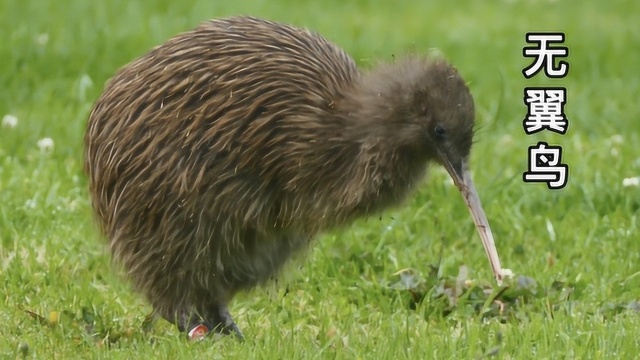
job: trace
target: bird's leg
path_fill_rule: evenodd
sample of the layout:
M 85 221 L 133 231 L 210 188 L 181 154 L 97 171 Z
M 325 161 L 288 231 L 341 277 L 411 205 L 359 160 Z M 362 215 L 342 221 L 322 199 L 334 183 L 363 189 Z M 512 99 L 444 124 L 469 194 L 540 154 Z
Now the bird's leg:
M 214 304 L 209 307 L 208 315 L 206 321 L 214 326 L 209 330 L 223 334 L 227 335 L 233 333 L 240 341 L 244 340 L 244 337 L 241 331 L 235 323 L 228 309 L 227 305 Z
M 189 340 L 198 340 L 203 338 L 213 329 L 213 325 L 204 320 L 201 316 L 185 308 L 177 311 L 172 311 L 155 309 L 153 314 L 147 317 L 147 318 L 143 324 L 143 328 L 150 325 L 154 320 L 160 316 L 176 326 L 180 332 L 187 333 Z
M 142 329 L 144 333 L 148 333 L 152 329 L 154 324 L 161 316 L 155 309 L 153 312 L 146 316 L 142 324 Z

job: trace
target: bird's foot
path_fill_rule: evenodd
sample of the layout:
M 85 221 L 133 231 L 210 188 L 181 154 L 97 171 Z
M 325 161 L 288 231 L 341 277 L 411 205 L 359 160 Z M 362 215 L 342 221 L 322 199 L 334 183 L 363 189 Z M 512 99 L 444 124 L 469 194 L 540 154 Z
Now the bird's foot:
M 189 340 L 195 341 L 204 339 L 208 334 L 213 333 L 228 335 L 232 334 L 241 341 L 243 341 L 244 337 L 241 331 L 235 323 L 226 306 L 212 306 L 205 321 L 193 321 L 186 327 Z
M 215 324 L 213 329 L 218 332 L 226 335 L 230 334 L 234 334 L 238 340 L 243 341 L 244 337 L 241 331 L 236 324 L 233 319 L 226 305 L 222 305 L 220 306 L 216 306 L 211 309 L 210 315 L 211 319 L 208 320 L 211 321 Z

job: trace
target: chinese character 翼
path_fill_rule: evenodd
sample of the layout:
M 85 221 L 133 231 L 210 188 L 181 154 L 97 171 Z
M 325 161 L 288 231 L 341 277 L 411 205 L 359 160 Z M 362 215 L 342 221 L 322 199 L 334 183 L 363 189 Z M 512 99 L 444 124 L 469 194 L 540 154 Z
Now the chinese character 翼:
M 566 88 L 525 88 L 525 102 L 528 107 L 527 117 L 523 122 L 526 134 L 530 135 L 545 129 L 561 134 L 565 134 L 567 130 L 567 120 L 564 111 L 564 106 L 566 102 Z
M 523 174 L 524 182 L 546 182 L 549 189 L 560 189 L 566 186 L 567 180 L 568 165 L 561 163 L 562 149 L 560 146 L 550 146 L 544 142 L 540 142 L 536 145 L 529 147 L 529 170 Z

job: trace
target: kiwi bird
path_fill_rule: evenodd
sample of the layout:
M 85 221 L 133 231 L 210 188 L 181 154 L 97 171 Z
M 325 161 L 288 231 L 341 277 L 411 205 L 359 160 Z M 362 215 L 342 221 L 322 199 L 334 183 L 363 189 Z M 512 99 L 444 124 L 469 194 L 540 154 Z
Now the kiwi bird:
M 474 122 L 474 102 L 466 83 L 454 67 L 441 58 L 412 56 L 362 72 L 345 52 L 317 34 L 304 29 L 252 17 L 237 16 L 205 22 L 191 31 L 181 33 L 123 67 L 109 80 L 90 113 L 85 138 L 85 166 L 94 212 L 115 260 L 121 263 L 136 289 L 145 295 L 156 313 L 187 332 L 197 328 L 243 337 L 227 308 L 235 294 L 261 284 L 275 276 L 289 258 L 309 246 L 317 233 L 347 225 L 357 218 L 373 215 L 400 203 L 414 191 L 433 162 L 446 168 L 469 208 L 498 282 L 502 275 L 493 237 L 468 169 Z

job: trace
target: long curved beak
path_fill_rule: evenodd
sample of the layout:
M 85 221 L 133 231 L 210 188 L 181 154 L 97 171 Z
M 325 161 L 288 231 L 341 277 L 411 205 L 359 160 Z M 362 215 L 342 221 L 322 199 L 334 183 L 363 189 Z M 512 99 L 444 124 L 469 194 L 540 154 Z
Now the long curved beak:
M 480 236 L 482 243 L 496 280 L 500 286 L 503 278 L 499 256 L 495 246 L 493 235 L 469 171 L 466 158 L 452 163 L 449 159 L 443 152 L 439 151 L 439 157 L 443 165 L 453 180 L 455 184 L 461 193 L 470 212 Z

